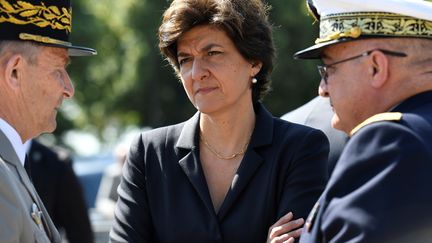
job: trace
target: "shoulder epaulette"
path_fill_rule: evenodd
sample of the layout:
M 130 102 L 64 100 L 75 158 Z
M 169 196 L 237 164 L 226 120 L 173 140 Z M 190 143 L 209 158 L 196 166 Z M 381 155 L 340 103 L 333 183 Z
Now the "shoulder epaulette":
M 367 125 L 373 123 L 381 121 L 398 121 L 402 119 L 402 113 L 398 112 L 388 112 L 384 113 L 380 113 L 373 116 L 367 119 L 355 127 L 350 133 L 350 137 L 354 135 L 358 130 Z

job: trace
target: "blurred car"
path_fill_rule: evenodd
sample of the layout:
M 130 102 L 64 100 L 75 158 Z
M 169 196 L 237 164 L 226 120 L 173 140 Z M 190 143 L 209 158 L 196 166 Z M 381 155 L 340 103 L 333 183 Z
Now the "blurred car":
M 82 185 L 85 198 L 89 212 L 90 219 L 95 239 L 95 243 L 108 242 L 108 237 L 109 231 L 112 225 L 112 219 L 103 216 L 94 209 L 101 180 L 106 168 L 115 163 L 112 153 L 104 153 L 90 156 L 74 156 L 74 161 L 73 168 Z
M 73 163 L 74 170 L 79 179 L 82 184 L 83 189 L 88 209 L 89 208 L 95 208 L 95 203 L 96 197 L 99 187 L 102 176 L 106 168 L 110 165 L 114 163 L 114 159 L 112 153 L 106 153 L 89 156 L 74 156 L 74 165 Z

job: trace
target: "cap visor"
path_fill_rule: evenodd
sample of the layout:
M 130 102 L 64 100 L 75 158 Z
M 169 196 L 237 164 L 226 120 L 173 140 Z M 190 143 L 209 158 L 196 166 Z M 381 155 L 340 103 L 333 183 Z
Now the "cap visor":
M 361 36 L 358 38 L 342 38 L 321 43 L 315 45 L 295 53 L 294 56 L 295 59 L 319 59 L 322 57 L 322 53 L 327 46 L 333 45 L 350 41 L 357 41 L 366 39 L 379 38 L 393 38 L 390 36 L 373 36 L 363 35 L 365 36 Z M 404 37 L 400 37 L 398 38 L 402 38 Z
M 343 39 L 339 39 L 317 44 L 303 50 L 299 51 L 294 54 L 294 58 L 297 59 L 317 59 L 321 58 L 322 52 L 324 48 L 330 45 L 338 43 L 343 42 L 350 40 L 349 38 L 345 38 Z
M 97 51 L 94 49 L 86 47 L 76 46 L 59 44 L 47 43 L 39 43 L 39 44 L 47 46 L 64 48 L 68 49 L 68 52 L 69 56 L 88 56 L 97 55 Z
M 97 51 L 94 49 L 86 47 L 74 46 L 69 46 L 71 47 L 66 47 L 68 48 L 69 56 L 90 56 L 97 55 Z

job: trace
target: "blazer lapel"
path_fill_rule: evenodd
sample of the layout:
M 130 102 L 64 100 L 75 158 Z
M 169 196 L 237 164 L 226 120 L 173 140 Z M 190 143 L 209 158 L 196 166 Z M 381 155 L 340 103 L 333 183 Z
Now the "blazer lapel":
M 204 203 L 209 211 L 214 213 L 214 209 L 211 200 L 207 185 L 202 170 L 199 160 L 196 155 L 197 153 L 194 151 L 192 151 L 178 162 L 191 183 Z
M 203 202 L 206 206 L 209 211 L 213 213 L 215 212 L 213 206 L 208 189 L 204 174 L 202 169 L 200 160 L 199 156 L 198 135 L 197 131 L 198 127 L 199 119 L 199 112 L 197 112 L 192 118 L 185 122 L 185 124 L 182 130 L 178 141 L 176 145 L 179 151 L 186 150 L 187 154 L 183 157 L 180 152 L 180 156 L 179 164 L 185 174 Z
M 54 242 L 60 242 L 60 237 L 45 208 L 34 187 L 29 178 L 14 149 L 10 142 L 1 130 L 0 132 L 0 153 L 5 162 L 9 164 L 10 168 L 14 169 L 17 176 L 31 198 L 38 208 L 42 213 L 42 223 L 44 224 L 44 228 L 49 238 Z
M 231 186 L 218 212 L 218 217 L 221 222 L 231 207 L 233 203 L 234 203 L 241 193 L 246 187 L 248 183 L 253 177 L 255 173 L 260 166 L 265 160 L 257 153 L 253 150 L 249 150 L 251 151 L 247 151 L 239 168 L 232 181 Z
M 239 168 L 231 183 L 231 187 L 228 192 L 225 199 L 218 212 L 218 217 L 221 222 L 230 209 L 233 204 L 238 198 L 243 190 L 247 187 L 248 183 L 253 179 L 254 175 L 259 168 L 265 161 L 264 157 L 258 152 L 259 147 L 265 146 L 271 144 L 273 139 L 273 116 L 259 103 L 255 106 L 256 120 L 255 126 L 250 143 Z

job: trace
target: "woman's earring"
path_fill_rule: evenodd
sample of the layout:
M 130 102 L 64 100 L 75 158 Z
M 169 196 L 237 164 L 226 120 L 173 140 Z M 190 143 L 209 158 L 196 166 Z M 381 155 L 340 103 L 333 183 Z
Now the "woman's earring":
M 252 77 L 252 83 L 255 84 L 256 84 L 258 80 L 254 77 L 253 79 Z

